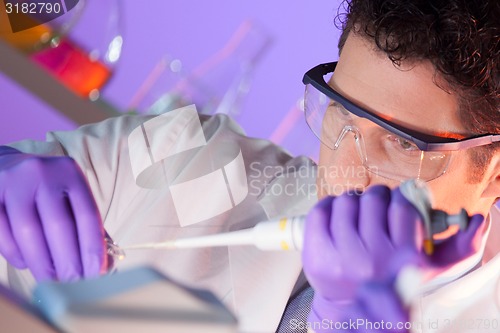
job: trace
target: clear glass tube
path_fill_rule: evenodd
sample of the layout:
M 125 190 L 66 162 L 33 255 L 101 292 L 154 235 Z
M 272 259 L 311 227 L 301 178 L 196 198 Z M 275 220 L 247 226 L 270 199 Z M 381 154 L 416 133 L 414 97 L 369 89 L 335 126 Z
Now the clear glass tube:
M 116 263 L 124 259 L 126 255 L 125 254 L 124 250 L 120 248 L 118 244 L 114 242 L 107 232 L 105 234 L 105 238 L 106 250 L 108 258 L 108 272 L 111 273 L 115 271 L 116 269 Z

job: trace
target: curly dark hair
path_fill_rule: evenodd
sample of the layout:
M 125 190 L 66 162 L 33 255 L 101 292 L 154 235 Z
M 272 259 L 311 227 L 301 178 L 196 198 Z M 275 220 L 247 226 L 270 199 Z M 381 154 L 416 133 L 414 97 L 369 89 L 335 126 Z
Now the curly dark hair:
M 500 0 L 344 0 L 342 4 L 346 12 L 337 16 L 342 26 L 343 32 L 339 41 L 340 51 L 350 31 L 372 39 L 380 50 L 386 53 L 395 65 L 405 60 L 430 60 L 459 98 L 459 116 L 466 129 L 473 135 L 489 133 L 500 134 L 499 88 L 500 46 Z M 488 163 L 493 153 L 500 145 L 496 144 L 471 150 L 473 161 L 484 165 Z

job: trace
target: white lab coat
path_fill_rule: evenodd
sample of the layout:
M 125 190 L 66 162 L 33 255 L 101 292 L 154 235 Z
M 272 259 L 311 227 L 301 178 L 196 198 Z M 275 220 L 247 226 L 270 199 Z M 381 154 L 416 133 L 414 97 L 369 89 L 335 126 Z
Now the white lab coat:
M 128 139 L 133 130 L 141 126 L 142 131 L 148 132 L 147 123 L 152 117 L 123 116 L 83 127 L 75 131 L 48 133 L 46 142 L 24 141 L 10 145 L 22 151 L 52 155 L 68 155 L 74 158 L 85 174 L 95 197 L 106 229 L 118 244 L 126 245 L 247 228 L 260 221 L 287 215 L 305 214 L 317 200 L 314 192 L 315 168 L 311 161 L 304 157 L 292 158 L 284 151 L 266 140 L 249 138 L 227 116 L 219 115 L 213 117 L 200 117 L 206 144 L 185 154 L 165 157 L 167 184 L 148 189 L 137 185 L 138 172 L 149 169 L 140 163 L 145 156 L 131 151 Z M 127 258 L 118 265 L 118 269 L 145 264 L 152 265 L 173 278 L 185 283 L 211 290 L 238 316 L 241 332 L 274 332 L 301 270 L 300 255 L 294 252 L 263 252 L 248 246 L 231 246 L 233 247 L 167 251 L 147 250 L 127 253 Z M 231 161 L 239 149 L 245 163 L 244 172 L 248 182 L 248 193 L 242 202 L 233 199 L 233 208 L 204 221 L 184 223 L 173 200 L 172 187 L 180 179 L 192 179 L 197 174 L 216 170 Z M 167 134 L 155 138 L 163 142 L 174 141 L 182 146 L 193 134 L 189 131 L 182 113 L 173 114 L 154 130 Z M 1 259 L 0 274 L 2 281 L 18 291 L 27 294 L 34 282 L 28 271 L 19 272 Z M 476 276 L 482 272 L 492 278 L 497 289 L 495 306 L 492 292 L 484 294 L 484 306 L 489 306 L 496 318 L 500 318 L 498 307 L 498 282 L 500 275 L 500 257 L 497 255 L 490 263 L 474 272 Z M 420 302 L 436 316 L 454 307 L 452 303 L 441 306 L 450 293 L 443 287 Z M 228 194 L 220 190 L 210 193 L 212 203 L 226 198 Z M 195 212 L 207 202 L 191 202 L 190 196 L 185 198 Z M 488 251 L 498 253 L 500 242 L 496 241 Z M 476 286 L 476 278 L 470 273 L 468 283 Z M 461 311 L 450 310 L 453 315 L 461 315 Z M 500 221 L 495 213 L 492 223 Z M 446 287 L 453 288 L 460 280 Z M 422 318 L 429 316 L 425 310 Z
M 193 148 L 186 152 L 179 152 L 189 145 L 190 137 L 200 133 L 192 133 L 186 112 L 168 114 L 159 128 L 149 128 L 151 117 L 123 116 L 92 125 L 84 126 L 75 131 L 48 133 L 46 142 L 24 141 L 10 145 L 24 152 L 54 155 L 68 155 L 74 158 L 85 174 L 95 197 L 106 230 L 116 243 L 124 246 L 137 243 L 160 241 L 173 238 L 216 233 L 250 227 L 263 220 L 306 213 L 316 201 L 316 194 L 284 196 L 277 192 L 266 193 L 263 189 L 290 182 L 295 187 L 300 182 L 314 182 L 314 175 L 294 177 L 294 165 L 312 170 L 313 163 L 307 158 L 292 158 L 284 151 L 266 140 L 252 139 L 244 136 L 241 129 L 226 116 L 204 117 L 200 120 L 207 144 L 199 149 Z M 277 326 L 290 294 L 301 271 L 300 254 L 296 252 L 263 252 L 249 246 L 235 246 L 227 248 L 211 248 L 191 250 L 146 250 L 128 251 L 126 259 L 119 263 L 118 269 L 139 265 L 152 265 L 176 280 L 198 287 L 209 289 L 237 315 L 242 332 L 273 332 Z M 224 166 L 234 158 L 240 149 L 246 167 L 238 172 L 246 173 L 248 181 L 248 195 L 231 209 L 207 220 L 182 226 L 168 185 L 178 185 L 179 180 L 192 179 Z M 165 159 L 169 181 L 158 188 L 144 188 L 137 185 L 135 171 L 144 169 L 141 147 L 128 148 L 139 140 L 128 141 L 131 132 L 143 124 L 149 140 L 147 144 L 151 146 L 159 142 L 173 146 L 168 150 L 179 153 Z M 28 296 L 34 282 L 29 271 L 18 271 L 2 259 L 0 270 L 2 281 Z M 194 211 L 227 198 L 227 191 L 212 191 L 210 187 L 198 190 L 211 192 L 205 198 L 213 202 L 193 202 L 189 195 L 184 199 Z M 291 177 L 275 175 L 281 172 L 289 173 Z M 191 191 L 192 196 L 199 194 Z
M 414 306 L 412 320 L 415 324 L 412 332 L 433 333 L 495 333 L 500 332 L 500 212 L 498 207 L 493 207 L 490 212 L 489 223 L 481 251 L 477 257 L 481 267 L 474 269 L 476 265 L 474 258 L 460 263 L 443 273 L 441 287 L 429 292 L 426 296 L 421 298 Z M 455 280 L 449 282 L 450 278 Z

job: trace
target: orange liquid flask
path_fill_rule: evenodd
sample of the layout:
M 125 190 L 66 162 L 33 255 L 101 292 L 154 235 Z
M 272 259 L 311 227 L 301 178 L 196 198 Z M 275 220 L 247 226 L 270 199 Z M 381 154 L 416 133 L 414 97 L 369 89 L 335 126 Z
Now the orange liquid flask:
M 47 25 L 42 24 L 38 25 L 35 19 L 27 15 L 22 16 L 24 20 L 32 22 L 33 27 L 31 28 L 13 33 L 10 24 L 3 2 L 0 0 L 0 39 L 2 39 L 12 46 L 21 51 L 27 53 L 31 52 L 38 46 L 49 41 L 54 33 L 51 28 Z
M 111 75 L 111 70 L 104 64 L 98 60 L 92 59 L 87 52 L 73 42 L 67 39 L 63 39 L 56 47 L 49 47 L 31 55 L 31 58 L 47 70 L 66 86 L 77 94 L 83 97 L 89 97 L 93 99 L 99 96 L 92 96 L 98 94 L 98 90 L 104 85 Z
M 41 7 L 46 3 L 40 2 L 31 2 L 29 10 L 23 7 L 9 7 L 9 14 L 5 5 L 6 1 L 0 1 L 0 38 L 15 48 L 26 54 L 34 52 L 46 47 L 56 39 L 62 38 L 77 21 L 83 9 L 83 2 L 79 3 L 72 7 L 70 11 L 66 12 L 59 3 L 55 3 L 59 6 Z M 23 3 L 28 5 L 28 2 Z

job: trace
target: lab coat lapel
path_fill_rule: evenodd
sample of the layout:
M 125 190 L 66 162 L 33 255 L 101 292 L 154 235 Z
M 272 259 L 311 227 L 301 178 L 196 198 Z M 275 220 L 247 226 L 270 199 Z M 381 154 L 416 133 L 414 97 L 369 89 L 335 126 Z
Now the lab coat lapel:
M 301 271 L 300 253 L 295 251 L 286 252 L 276 251 L 262 251 L 252 247 L 230 247 L 229 252 L 229 258 L 233 291 L 234 310 L 239 322 L 240 332 L 274 332 L 278 325 L 283 312 L 296 281 Z
M 278 325 L 289 298 L 302 269 L 300 251 L 262 251 L 254 247 L 229 247 L 229 260 L 233 290 L 234 311 L 238 318 L 241 332 L 274 332 Z M 257 200 L 269 220 L 276 219 L 284 216 L 305 215 L 317 201 L 317 194 L 315 190 L 316 170 L 312 161 L 304 157 L 298 157 L 288 162 L 284 172 L 277 175 L 269 182 L 267 187 L 259 196 Z
M 441 332 L 440 333 L 492 332 L 498 329 L 491 326 L 497 324 L 500 317 L 500 282 L 500 236 L 500 213 L 498 207 L 493 207 L 490 211 L 490 222 L 486 232 L 486 241 L 482 266 L 470 272 L 463 270 L 465 275 L 430 293 L 421 298 L 414 306 L 412 310 L 412 320 L 422 326 L 422 332 L 427 333 Z

